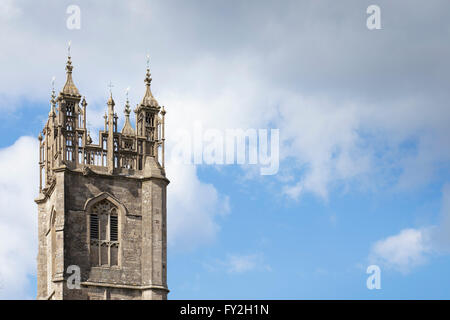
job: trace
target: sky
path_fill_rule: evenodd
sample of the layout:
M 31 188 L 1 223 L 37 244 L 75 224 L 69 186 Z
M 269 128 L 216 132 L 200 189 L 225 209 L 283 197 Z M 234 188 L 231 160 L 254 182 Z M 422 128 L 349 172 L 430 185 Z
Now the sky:
M 74 82 L 88 103 L 88 124 L 95 142 L 102 124 L 111 81 L 121 128 L 127 88 L 131 105 L 136 105 L 143 97 L 147 53 L 150 57 L 153 94 L 166 111 L 168 198 L 168 273 L 169 299 L 450 299 L 450 112 L 450 44 L 449 1 L 331 1 L 195 1 L 43 1 L 0 0 L 0 299 L 34 299 L 36 295 L 37 207 L 33 200 L 38 194 L 38 136 L 50 111 L 51 78 L 55 77 L 55 90 L 60 91 L 64 85 L 67 44 L 70 39 Z M 220 135 L 230 129 L 279 131 L 279 165 L 276 174 L 262 175 L 260 164 L 191 164 L 177 161 L 177 151 L 200 123 L 204 132 Z M 367 289 L 367 268 L 372 265 L 380 267 L 381 289 Z M 379 6 L 381 28 L 372 30 L 367 27 L 369 5 Z M 80 28 L 70 28 L 72 11 L 67 9 L 75 4 L 80 10 Z

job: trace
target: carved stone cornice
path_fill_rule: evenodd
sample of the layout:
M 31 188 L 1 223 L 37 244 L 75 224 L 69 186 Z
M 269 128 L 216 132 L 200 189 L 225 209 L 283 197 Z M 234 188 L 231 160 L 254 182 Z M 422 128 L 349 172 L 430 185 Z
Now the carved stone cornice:
M 168 293 L 171 291 L 165 286 L 159 285 L 129 285 L 110 283 L 102 282 L 98 282 L 86 281 L 81 283 L 82 286 L 93 286 L 104 287 L 117 288 L 128 289 L 143 290 L 147 290 L 154 289 L 164 291 Z

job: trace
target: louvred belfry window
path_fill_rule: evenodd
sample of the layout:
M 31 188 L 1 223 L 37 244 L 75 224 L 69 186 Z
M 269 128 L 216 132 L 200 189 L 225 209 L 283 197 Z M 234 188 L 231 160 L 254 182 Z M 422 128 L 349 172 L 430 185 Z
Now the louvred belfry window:
M 90 247 L 91 266 L 117 266 L 119 261 L 118 257 L 119 247 L 119 219 L 117 207 L 106 199 L 101 201 L 92 207 L 89 213 L 89 225 Z

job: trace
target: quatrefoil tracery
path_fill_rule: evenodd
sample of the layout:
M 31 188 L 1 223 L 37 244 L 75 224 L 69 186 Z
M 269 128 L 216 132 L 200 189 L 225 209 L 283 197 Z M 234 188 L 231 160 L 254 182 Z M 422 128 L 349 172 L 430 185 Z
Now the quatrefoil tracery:
M 116 215 L 117 213 L 117 208 L 109 201 L 105 199 L 106 200 L 103 200 L 97 204 L 92 208 L 92 214 L 98 214 L 96 215 L 107 214 Z

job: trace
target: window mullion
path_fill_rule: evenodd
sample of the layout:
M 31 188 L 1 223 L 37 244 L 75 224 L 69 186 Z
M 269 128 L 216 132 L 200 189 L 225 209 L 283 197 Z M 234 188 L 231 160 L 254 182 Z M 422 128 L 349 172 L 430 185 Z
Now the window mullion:
M 98 245 L 99 265 L 100 266 L 102 265 L 101 256 L 101 249 L 102 245 L 101 240 L 101 226 L 102 226 L 100 217 L 99 216 L 98 223 Z
M 111 266 L 111 248 L 110 244 L 111 240 L 111 215 L 112 214 L 108 213 L 108 217 L 107 222 L 108 220 L 107 237 L 108 241 L 107 245 L 108 261 L 108 266 Z

